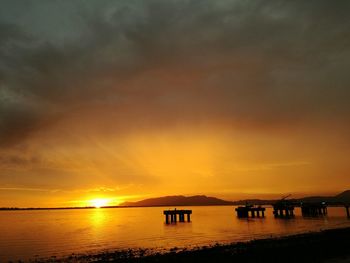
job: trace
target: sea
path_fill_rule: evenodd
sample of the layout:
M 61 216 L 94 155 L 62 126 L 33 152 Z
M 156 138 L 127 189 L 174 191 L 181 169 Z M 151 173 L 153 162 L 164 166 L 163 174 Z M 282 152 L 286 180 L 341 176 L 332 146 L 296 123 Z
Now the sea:
M 174 207 L 113 208 L 74 209 L 64 210 L 34 210 L 0 211 L 0 262 L 49 258 L 60 258 L 75 254 L 92 254 L 107 251 L 144 248 L 157 252 L 164 252 L 174 249 L 190 249 L 212 245 L 246 241 L 263 238 L 276 237 L 335 228 L 350 227 L 350 221 L 347 217 L 345 207 L 328 207 L 328 216 L 320 217 L 302 217 L 300 208 L 296 208 L 295 217 L 291 219 L 284 219 L 274 218 L 271 207 L 266 207 L 265 218 L 258 218 L 240 219 L 236 217 L 234 206 L 195 206 L 191 207 L 175 207 L 179 209 L 192 209 L 191 222 L 178 222 L 174 224 L 165 224 L 164 209 L 174 209 Z

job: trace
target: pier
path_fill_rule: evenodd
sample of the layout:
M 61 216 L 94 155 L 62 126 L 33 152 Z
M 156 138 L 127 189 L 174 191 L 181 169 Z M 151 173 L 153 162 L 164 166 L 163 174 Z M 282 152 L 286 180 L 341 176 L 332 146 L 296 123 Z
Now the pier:
M 273 213 L 275 217 L 285 218 L 289 218 L 294 217 L 294 205 L 290 204 L 276 204 L 274 205 L 273 206 Z
M 345 206 L 345 207 L 348 219 L 349 218 L 350 220 L 350 210 L 349 212 L 350 206 L 348 205 Z
M 327 215 L 327 206 L 325 202 L 321 202 L 323 203 L 302 203 L 301 206 L 301 211 L 303 216 L 313 216 L 311 217 L 323 216 Z
M 235 211 L 237 212 L 237 216 L 240 218 L 248 218 L 250 213 L 252 218 L 258 217 L 265 217 L 265 208 L 261 207 L 262 206 L 255 207 L 251 205 L 247 205 L 245 206 L 241 206 L 236 208 Z M 261 212 L 261 216 L 260 215 Z
M 163 213 L 165 216 L 165 220 L 166 224 L 172 223 L 176 223 L 177 221 L 177 216 L 179 216 L 179 222 L 185 222 L 185 215 L 187 215 L 187 222 L 191 222 L 191 218 L 192 210 L 179 210 L 173 209 L 175 210 L 164 210 Z
M 290 201 L 284 199 L 288 198 L 290 195 L 290 194 L 277 201 L 273 206 L 273 213 L 276 218 L 290 218 L 294 217 L 294 204 Z

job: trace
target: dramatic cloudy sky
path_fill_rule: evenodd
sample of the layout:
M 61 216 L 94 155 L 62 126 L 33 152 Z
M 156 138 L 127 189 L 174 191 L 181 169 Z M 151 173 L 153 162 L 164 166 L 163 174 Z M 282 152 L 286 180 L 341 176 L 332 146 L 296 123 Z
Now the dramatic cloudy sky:
M 241 0 L 146 1 L 78 1 L 2 0 L 0 4 L 0 206 L 48 206 L 83 205 L 86 199 L 104 197 L 113 199 L 113 203 L 169 194 L 209 194 L 230 199 L 246 196 L 250 194 L 277 195 L 288 192 L 301 193 L 334 193 L 350 187 L 350 72 L 350 0 L 245 1 Z

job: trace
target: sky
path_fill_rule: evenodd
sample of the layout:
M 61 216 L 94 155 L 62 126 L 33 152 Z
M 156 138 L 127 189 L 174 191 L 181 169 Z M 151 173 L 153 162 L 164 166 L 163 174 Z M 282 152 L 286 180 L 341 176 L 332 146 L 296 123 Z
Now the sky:
M 111 204 L 167 195 L 187 195 L 204 194 L 231 200 L 249 197 L 279 197 L 285 193 L 304 194 L 334 194 L 350 188 L 350 73 L 350 1 L 298 0 L 293 1 L 225 0 L 114 1 L 98 0 L 84 1 L 2 0 L 0 4 L 0 206 L 38 207 L 55 206 L 85 206 L 93 199 L 104 198 Z

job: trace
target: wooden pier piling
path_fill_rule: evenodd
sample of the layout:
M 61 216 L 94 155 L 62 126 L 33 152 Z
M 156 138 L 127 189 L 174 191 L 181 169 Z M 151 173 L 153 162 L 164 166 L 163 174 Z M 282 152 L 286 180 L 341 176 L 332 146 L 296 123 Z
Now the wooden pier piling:
M 251 205 L 247 205 L 245 206 L 241 206 L 236 208 L 235 210 L 239 218 L 248 218 L 250 213 L 252 218 L 258 217 L 259 219 L 260 215 L 260 212 L 262 212 L 262 217 L 264 217 L 265 216 L 264 211 L 265 213 L 265 208 L 261 207 L 262 206 L 255 207 Z
M 163 213 L 165 216 L 165 220 L 166 224 L 175 223 L 177 222 L 177 215 L 179 215 L 179 222 L 185 222 L 185 215 L 187 215 L 187 222 L 190 222 L 191 220 L 191 219 L 190 215 L 192 214 L 192 210 L 179 210 L 173 209 L 175 210 L 164 210 Z M 170 217 L 170 222 L 169 220 Z
M 284 202 L 282 203 L 277 203 L 273 205 L 273 213 L 275 217 L 284 218 L 289 218 L 294 217 L 294 205 Z
M 301 206 L 302 215 L 305 216 L 313 216 L 311 217 L 323 216 L 327 215 L 328 211 L 327 210 L 327 206 L 325 202 L 321 202 L 323 203 L 302 203 Z
M 273 205 L 273 213 L 276 218 L 290 218 L 294 217 L 294 207 L 295 207 L 294 203 L 288 200 L 286 200 L 290 195 L 290 194 L 285 196 L 274 204 Z

